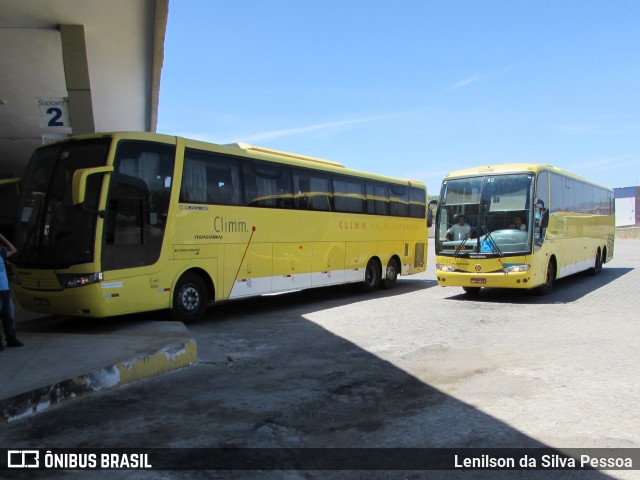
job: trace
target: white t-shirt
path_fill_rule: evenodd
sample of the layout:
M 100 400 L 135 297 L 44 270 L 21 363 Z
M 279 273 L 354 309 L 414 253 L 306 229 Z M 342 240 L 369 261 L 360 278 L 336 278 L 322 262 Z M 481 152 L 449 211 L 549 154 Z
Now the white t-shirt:
M 462 226 L 458 224 L 453 225 L 447 232 L 451 240 L 464 240 L 467 236 L 471 229 L 472 228 L 466 223 Z

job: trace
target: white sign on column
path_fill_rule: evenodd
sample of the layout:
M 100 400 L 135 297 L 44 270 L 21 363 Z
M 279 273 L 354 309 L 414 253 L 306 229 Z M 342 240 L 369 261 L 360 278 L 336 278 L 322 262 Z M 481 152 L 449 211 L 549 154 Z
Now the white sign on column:
M 69 116 L 69 105 L 67 97 L 38 97 L 38 104 L 40 112 L 40 124 L 41 128 L 49 129 L 52 128 L 57 131 L 64 130 L 68 130 L 70 133 L 71 126 Z

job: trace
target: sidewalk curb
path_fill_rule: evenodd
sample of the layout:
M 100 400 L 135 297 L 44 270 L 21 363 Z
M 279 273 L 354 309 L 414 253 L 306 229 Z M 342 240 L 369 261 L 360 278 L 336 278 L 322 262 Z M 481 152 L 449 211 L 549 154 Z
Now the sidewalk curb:
M 71 400 L 87 396 L 100 391 L 106 390 L 171 371 L 197 364 L 197 343 L 192 339 L 168 345 L 156 351 L 140 355 L 132 359 L 124 360 L 113 365 L 103 368 L 46 386 L 16 395 L 0 401 L 0 426 L 32 415 L 48 409 L 52 406 Z

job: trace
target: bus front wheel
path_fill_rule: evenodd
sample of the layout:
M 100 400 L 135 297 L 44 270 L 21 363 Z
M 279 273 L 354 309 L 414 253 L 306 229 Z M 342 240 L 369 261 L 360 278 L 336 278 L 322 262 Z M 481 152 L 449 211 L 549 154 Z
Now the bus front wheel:
M 536 288 L 536 293 L 541 296 L 548 294 L 551 290 L 555 279 L 555 263 L 550 259 L 546 270 L 545 283 Z
M 381 284 L 384 289 L 389 289 L 395 286 L 399 273 L 400 269 L 398 263 L 395 259 L 391 259 L 388 264 L 386 270 L 386 278 L 382 280 Z
M 184 323 L 191 323 L 200 320 L 203 316 L 206 310 L 208 302 L 208 291 L 205 283 L 201 277 L 194 273 L 188 272 L 181 276 L 177 283 L 173 293 L 173 304 L 171 310 L 173 318 Z
M 373 258 L 368 261 L 365 271 L 365 277 L 363 282 L 361 285 L 361 290 L 365 292 L 370 292 L 375 290 L 379 288 L 381 280 L 381 269 L 380 264 Z

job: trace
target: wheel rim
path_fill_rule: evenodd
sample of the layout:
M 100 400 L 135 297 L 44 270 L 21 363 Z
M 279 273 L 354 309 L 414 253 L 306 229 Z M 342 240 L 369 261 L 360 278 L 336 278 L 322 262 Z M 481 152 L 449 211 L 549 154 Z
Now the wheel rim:
M 365 280 L 368 285 L 372 285 L 374 281 L 375 275 L 374 269 L 372 266 L 368 266 L 366 270 L 366 273 Z
M 197 310 L 200 304 L 200 294 L 198 290 L 195 286 L 191 285 L 185 285 L 180 289 L 179 294 L 179 301 L 181 309 L 186 312 L 191 313 Z
M 387 280 L 394 281 L 396 280 L 398 273 L 395 264 L 389 264 L 387 267 L 386 272 L 386 276 Z

